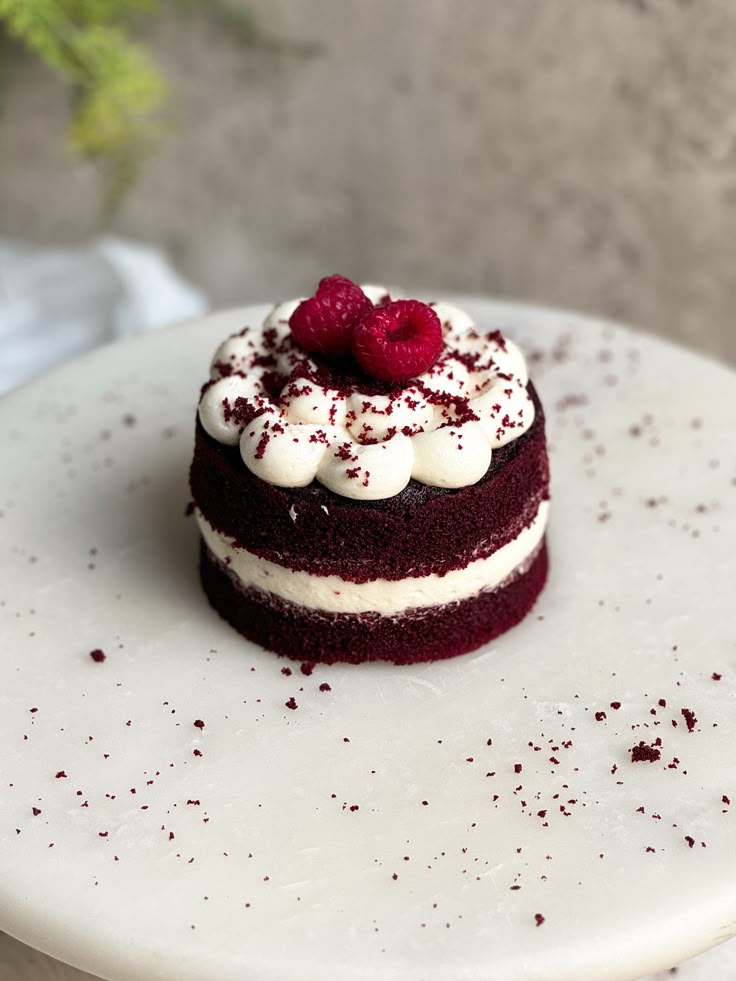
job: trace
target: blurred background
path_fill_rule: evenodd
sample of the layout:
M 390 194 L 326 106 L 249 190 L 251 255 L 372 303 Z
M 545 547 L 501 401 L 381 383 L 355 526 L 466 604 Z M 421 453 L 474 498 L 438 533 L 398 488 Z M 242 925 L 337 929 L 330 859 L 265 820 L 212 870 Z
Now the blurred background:
M 300 293 L 333 268 L 360 279 L 505 295 L 582 308 L 640 324 L 736 361 L 736 334 L 731 325 L 736 293 L 736 5 L 729 0 L 555 0 L 461 0 L 233 0 L 229 3 L 154 3 L 130 23 L 131 34 L 146 45 L 170 87 L 169 127 L 113 216 L 100 214 L 103 179 L 98 165 L 73 158 L 64 137 L 73 93 L 41 60 L 11 52 L 4 58 L 0 128 L 0 226 L 4 235 L 40 242 L 80 242 L 103 230 L 161 245 L 187 277 L 204 287 L 213 306 Z
M 363 281 L 388 281 L 412 287 L 493 294 L 576 308 L 634 323 L 736 364 L 736 58 L 736 3 L 726 0 L 408 0 L 231 0 L 147 3 L 128 0 L 122 25 L 143 46 L 170 89 L 159 141 L 110 212 L 104 154 L 93 160 L 71 153 L 66 133 L 75 91 L 38 57 L 24 55 L 19 44 L 3 44 L 0 129 L 0 235 L 36 243 L 71 244 L 105 233 L 155 244 L 168 254 L 182 275 L 205 291 L 211 307 L 298 295 L 335 270 Z M 66 7 L 115 7 L 113 0 L 68 0 Z

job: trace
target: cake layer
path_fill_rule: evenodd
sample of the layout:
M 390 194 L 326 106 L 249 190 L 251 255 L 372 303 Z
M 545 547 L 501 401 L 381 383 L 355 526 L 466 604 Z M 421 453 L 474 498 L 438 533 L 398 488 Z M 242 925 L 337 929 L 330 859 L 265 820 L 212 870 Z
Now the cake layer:
M 516 625 L 529 612 L 545 582 L 547 574 L 547 551 L 544 539 L 530 561 L 495 589 L 484 590 L 462 601 L 410 611 L 402 615 L 384 616 L 377 613 L 352 614 L 316 611 L 285 601 L 259 589 L 244 589 L 202 541 L 200 560 L 200 571 L 203 587 L 214 609 L 244 637 L 273 651 L 302 661 L 341 662 L 358 663 L 369 660 L 384 660 L 405 664 L 451 657 L 473 650 Z
M 549 473 L 545 440 L 544 413 L 531 383 L 528 388 L 536 410 L 534 425 L 519 438 L 494 451 L 489 471 L 476 483 L 456 490 L 429 486 L 411 480 L 401 493 L 379 501 L 355 501 L 335 494 L 316 482 L 302 488 L 281 488 L 259 479 L 244 466 L 238 448 L 215 442 L 198 423 L 190 481 L 194 503 L 211 525 L 238 545 L 271 562 L 293 569 L 338 576 L 355 583 L 377 579 L 398 580 L 415 575 L 441 574 L 466 566 L 472 558 L 490 555 L 514 539 L 533 521 L 542 501 L 548 499 Z
M 226 565 L 231 575 L 245 589 L 253 588 L 266 591 L 284 600 L 314 610 L 337 613 L 353 613 L 376 612 L 386 616 L 400 614 L 412 609 L 431 607 L 467 599 L 482 590 L 495 588 L 526 562 L 539 546 L 547 525 L 548 503 L 542 502 L 530 525 L 513 540 L 488 556 L 474 559 L 465 568 L 452 570 L 444 574 L 413 575 L 401 580 L 376 579 L 366 582 L 354 583 L 333 575 L 320 575 L 301 570 L 295 571 L 233 546 L 229 538 L 218 532 L 197 512 L 197 520 L 203 538 L 211 553 Z

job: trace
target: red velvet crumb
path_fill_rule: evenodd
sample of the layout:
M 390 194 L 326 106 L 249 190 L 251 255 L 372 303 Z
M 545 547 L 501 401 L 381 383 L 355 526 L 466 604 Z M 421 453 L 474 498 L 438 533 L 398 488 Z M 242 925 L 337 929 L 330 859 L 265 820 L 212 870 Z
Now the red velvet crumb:
M 631 755 L 631 762 L 638 762 L 643 761 L 650 762 L 655 762 L 661 758 L 661 753 L 660 749 L 653 745 L 647 745 L 642 739 L 637 746 L 632 747 L 630 751 Z
M 99 663 L 106 661 L 106 656 L 104 652 L 100 649 L 95 649 L 91 651 L 89 655 L 94 662 Z
M 685 719 L 687 727 L 688 732 L 692 732 L 698 720 L 697 719 L 693 711 L 687 708 L 682 708 L 681 713 Z

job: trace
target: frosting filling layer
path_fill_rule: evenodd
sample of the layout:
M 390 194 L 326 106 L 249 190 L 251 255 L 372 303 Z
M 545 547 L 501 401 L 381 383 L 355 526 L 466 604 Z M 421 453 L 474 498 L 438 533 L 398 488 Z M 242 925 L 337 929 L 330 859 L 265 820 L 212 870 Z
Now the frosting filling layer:
M 397 615 L 408 610 L 448 604 L 469 598 L 484 590 L 494 589 L 533 556 L 542 541 L 546 527 L 549 505 L 543 500 L 530 524 L 515 538 L 488 556 L 471 561 L 464 568 L 451 570 L 443 575 L 432 574 L 395 580 L 376 579 L 359 583 L 347 581 L 335 575 L 317 575 L 301 570 L 291 570 L 233 545 L 232 539 L 215 530 L 198 510 L 196 516 L 200 530 L 207 547 L 228 569 L 246 589 L 259 589 L 306 608 L 335 613 L 354 613 L 375 612 L 385 616 Z
M 398 664 L 412 664 L 457 656 L 477 649 L 515 626 L 528 614 L 545 583 L 548 567 L 547 551 L 544 538 L 536 553 L 495 589 L 483 590 L 465 601 L 412 610 L 398 616 L 384 617 L 377 613 L 345 614 L 311 610 L 282 600 L 270 593 L 241 588 L 226 566 L 213 556 L 202 540 L 200 548 L 200 573 L 203 587 L 214 610 L 245 638 L 268 649 L 300 661 L 361 663 L 369 661 L 388 661 Z

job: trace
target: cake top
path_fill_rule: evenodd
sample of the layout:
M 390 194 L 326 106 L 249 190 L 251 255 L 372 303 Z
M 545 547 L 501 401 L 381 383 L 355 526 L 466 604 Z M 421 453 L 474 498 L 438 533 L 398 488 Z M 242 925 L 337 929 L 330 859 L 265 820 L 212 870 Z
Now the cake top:
M 458 488 L 478 482 L 488 470 L 494 450 L 526 433 L 534 419 L 534 407 L 527 390 L 527 370 L 521 351 L 498 331 L 482 331 L 464 311 L 444 301 L 426 304 L 378 286 L 360 287 L 339 275 L 323 280 L 313 297 L 277 304 L 260 325 L 248 326 L 219 345 L 198 408 L 204 431 L 220 443 L 238 446 L 245 465 L 259 478 L 282 487 L 305 487 L 315 479 L 337 495 L 374 501 L 396 495 L 413 479 L 432 486 Z

